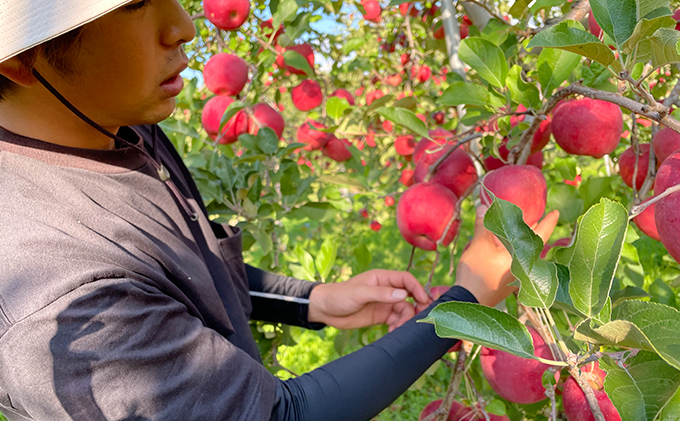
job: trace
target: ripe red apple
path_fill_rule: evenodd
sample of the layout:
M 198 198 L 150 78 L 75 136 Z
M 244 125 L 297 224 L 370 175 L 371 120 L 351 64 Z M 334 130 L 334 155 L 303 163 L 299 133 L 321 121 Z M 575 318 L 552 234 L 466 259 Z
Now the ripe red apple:
M 204 68 L 203 74 L 206 86 L 212 92 L 218 95 L 236 96 L 240 94 L 248 80 L 248 66 L 246 62 L 236 55 L 224 53 L 220 53 L 213 56 L 209 59 Z
M 388 120 L 386 120 L 382 123 L 382 127 L 385 132 L 392 132 L 394 127 L 392 122 Z
M 616 104 L 588 98 L 584 98 L 563 103 L 553 112 L 552 131 L 555 140 L 562 149 L 569 154 L 589 156 L 599 158 L 614 151 L 619 143 L 623 129 L 623 121 L 621 109 Z
M 330 139 L 332 135 L 318 130 L 315 130 L 309 126 L 310 124 L 317 129 L 326 129 L 323 124 L 307 119 L 299 128 L 297 132 L 297 138 L 298 142 L 308 144 L 303 148 L 306 150 L 318 150 L 323 148 Z
M 655 216 L 656 202 L 645 209 L 645 210 L 633 219 L 635 223 L 642 232 L 651 238 L 656 240 L 661 241 L 658 230 L 656 224 Z M 642 203 L 649 201 L 652 198 L 649 198 Z
M 263 103 L 258 103 L 252 107 L 252 117 L 249 124 L 249 133 L 255 135 L 259 132 L 260 126 L 269 127 L 276 133 L 278 138 L 281 139 L 285 125 L 284 119 L 281 114 L 268 105 Z
M 423 138 L 417 144 L 413 154 L 413 158 L 414 162 L 418 162 L 425 153 L 426 151 L 439 148 L 446 144 L 454 135 L 453 133 L 442 128 L 438 128 L 427 132 L 431 140 Z M 418 116 L 422 116 L 421 120 L 425 121 L 425 117 L 420 114 Z
M 657 160 L 657 164 L 660 166 L 667 157 L 680 148 L 680 134 L 669 128 L 663 128 L 655 134 L 652 141 L 654 152 Z
M 390 85 L 395 87 L 400 85 L 402 82 L 402 77 L 398 74 L 395 74 L 391 75 L 386 78 L 386 82 Z
M 393 197 L 391 196 L 386 196 L 384 200 L 385 204 L 385 205 L 389 207 L 394 205 L 395 203 L 395 201 Z
M 213 140 L 217 139 L 219 131 L 221 119 L 229 105 L 235 101 L 231 97 L 223 96 L 215 96 L 208 101 L 205 106 L 201 117 L 203 126 L 208 134 Z M 237 141 L 239 135 L 247 133 L 249 126 L 249 119 L 247 114 L 242 110 L 228 120 L 224 126 L 222 131 L 223 135 L 219 142 L 223 144 L 229 144 Z
M 459 411 L 455 416 L 450 417 L 448 421 L 485 421 L 486 417 L 479 407 L 472 408 L 468 407 L 464 407 L 464 409 Z M 511 421 L 506 415 L 500 416 L 488 413 L 487 413 L 489 421 Z
M 600 26 L 595 19 L 592 13 L 593 12 L 590 12 L 588 18 L 588 29 L 592 34 L 598 38 L 600 38 L 603 32 Z
M 414 170 L 408 169 L 403 169 L 400 178 L 400 182 L 407 187 L 413 186 L 414 182 Z
M 423 83 L 430 79 L 432 73 L 430 67 L 426 65 L 425 65 L 418 67 L 416 76 L 417 80 L 421 83 Z
M 442 111 L 437 111 L 439 112 L 434 112 L 431 116 L 435 122 L 436 124 L 441 125 L 444 123 L 445 117 L 445 113 Z
M 453 222 L 447 232 L 446 229 L 451 219 L 455 214 L 458 197 L 450 190 L 436 183 L 417 183 L 410 187 L 401 197 L 397 205 L 397 225 L 402 235 L 409 244 L 425 250 L 436 250 L 438 242 L 443 236 L 442 245 L 446 246 L 451 243 L 460 226 L 458 221 Z
M 370 224 L 370 228 L 376 232 L 379 232 L 382 226 L 381 225 L 378 221 L 373 220 Z
M 680 192 L 675 192 L 656 203 L 655 215 L 656 225 L 661 241 L 664 245 L 670 254 L 676 261 L 680 262 Z M 654 192 L 657 196 L 669 188 L 680 183 L 680 151 L 677 151 L 665 159 L 663 163 L 659 168 L 655 182 L 655 187 Z
M 331 134 L 330 138 L 324 147 L 322 153 L 326 156 L 338 162 L 344 162 L 351 159 L 352 155 L 348 147 L 351 143 L 346 139 L 339 139 Z
M 407 157 L 411 157 L 415 151 L 416 145 L 413 135 L 403 135 L 397 137 L 394 144 L 397 154 Z
M 380 98 L 384 96 L 384 94 L 382 90 L 378 89 L 368 93 L 366 97 L 366 105 L 370 105 L 373 101 Z
M 672 16 L 678 23 L 677 23 L 675 28 L 676 30 L 680 30 L 680 9 L 676 9 Z
M 381 19 L 381 15 L 382 9 L 378 1 L 376 0 L 361 0 L 361 4 L 366 12 L 363 16 L 367 20 L 379 23 Z
M 323 100 L 323 95 L 319 83 L 312 80 L 305 80 L 291 90 L 292 100 L 295 107 L 301 111 L 308 111 L 320 106 Z
M 636 155 L 633 147 L 632 146 L 623 152 L 619 158 L 619 173 L 625 184 L 632 188 L 633 186 L 633 179 L 635 168 Z M 650 148 L 650 144 L 640 144 L 639 147 L 640 155 L 638 155 L 638 169 L 635 181 L 635 185 L 637 189 L 640 189 L 646 177 L 648 169 Z
M 437 169 L 436 173 L 430 179 L 431 182 L 440 184 L 451 190 L 458 197 L 462 197 L 467 191 L 478 179 L 477 173 L 471 156 L 461 147 L 459 147 L 441 163 Z M 430 166 L 439 160 L 453 145 L 450 145 L 437 152 L 431 153 L 424 153 L 420 158 L 416 164 L 414 178 L 416 183 L 422 182 L 425 178 L 430 170 Z M 432 147 L 437 147 L 433 143 Z
M 507 147 L 507 139 L 504 139 L 499 148 L 499 154 L 501 159 L 492 156 L 488 156 L 483 159 L 483 163 L 486 170 L 490 171 L 506 166 L 506 161 L 509 155 L 509 151 Z M 527 165 L 531 165 L 539 169 L 543 169 L 543 153 L 539 150 L 528 157 L 527 161 Z
M 213 24 L 220 29 L 231 31 L 239 28 L 249 16 L 250 8 L 250 2 L 247 0 L 204 0 L 204 7 L 205 17 Z
M 470 411 L 466 411 L 467 407 L 461 403 L 453 400 L 452 405 L 447 418 L 447 421 L 456 421 L 459 419 L 459 415 L 464 413 L 468 413 Z M 422 421 L 437 410 L 441 405 L 443 401 L 442 398 L 431 402 L 423 408 L 419 417 L 419 421 Z
M 463 20 L 460 24 L 459 30 L 460 32 L 461 40 L 467 38 L 469 35 L 469 27 L 473 25 L 473 23 L 467 16 L 463 16 Z
M 354 98 L 350 92 L 344 89 L 337 89 L 329 96 L 334 97 L 343 98 L 347 100 L 349 104 L 350 105 L 354 106 L 355 102 Z
M 401 54 L 400 59 L 400 63 L 401 61 L 402 66 L 404 66 L 410 61 L 410 57 L 409 54 L 403 53 L 405 54 Z
M 495 392 L 503 398 L 509 401 L 522 404 L 530 404 L 546 399 L 545 392 L 542 382 L 543 374 L 550 366 L 533 359 L 518 357 L 503 351 L 482 347 L 480 355 L 480 362 L 485 377 Z M 538 332 L 532 327 L 528 327 L 534 346 L 534 355 L 546 359 L 553 359 L 549 346 L 543 340 Z
M 301 75 L 305 75 L 304 71 L 286 64 L 283 55 L 285 51 L 289 50 L 294 51 L 305 57 L 310 67 L 314 70 L 314 65 L 315 61 L 314 52 L 311 46 L 305 43 L 306 44 L 294 45 L 285 48 L 279 47 L 276 48 L 281 54 L 278 55 L 276 59 L 276 63 L 278 67 L 293 74 Z
M 412 3 L 403 3 L 399 5 L 399 9 L 402 16 L 406 16 L 407 12 L 408 14 L 409 7 Z M 410 14 L 412 17 L 416 17 L 418 15 L 418 11 L 414 6 L 411 10 Z
M 545 210 L 547 195 L 546 181 L 541 171 L 534 166 L 526 165 L 509 165 L 487 173 L 482 183 L 495 195 L 501 199 L 508 201 L 518 206 L 523 212 L 523 219 L 527 225 L 532 226 L 539 221 Z M 483 188 L 480 195 L 483 204 L 491 206 L 492 200 Z
M 563 399 L 564 412 L 568 421 L 596 421 L 593 415 L 584 393 L 574 378 L 570 376 L 564 384 Z M 589 383 L 593 389 L 596 398 L 598 402 L 603 415 L 606 421 L 621 421 L 621 417 L 604 390 L 604 380 L 607 374 L 603 370 L 599 369 L 599 364 L 596 362 L 581 367 L 581 371 L 587 373 Z

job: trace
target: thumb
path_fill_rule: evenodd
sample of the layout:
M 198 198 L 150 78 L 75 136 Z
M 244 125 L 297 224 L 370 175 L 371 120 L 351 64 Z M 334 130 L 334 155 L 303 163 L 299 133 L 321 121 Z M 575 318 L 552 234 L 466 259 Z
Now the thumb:
M 394 303 L 402 301 L 408 296 L 408 292 L 403 289 L 395 288 L 388 286 L 363 286 L 358 293 L 359 300 L 361 304 L 365 304 L 374 302 L 387 303 Z
M 484 219 L 485 215 L 489 208 L 488 206 L 481 204 L 476 209 L 476 216 L 474 228 L 475 235 L 479 235 L 489 232 L 484 226 Z
M 548 241 L 558 221 L 559 215 L 559 211 L 555 210 L 547 215 L 542 221 L 540 221 L 534 230 L 542 239 L 544 244 Z

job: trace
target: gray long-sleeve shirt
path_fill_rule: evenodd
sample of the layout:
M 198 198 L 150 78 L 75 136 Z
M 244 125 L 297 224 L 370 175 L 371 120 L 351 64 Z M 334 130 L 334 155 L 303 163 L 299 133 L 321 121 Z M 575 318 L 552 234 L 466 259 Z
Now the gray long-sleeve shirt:
M 173 180 L 200 215 L 197 221 L 189 220 L 143 154 L 131 147 L 102 151 L 68 148 L 19 136 L 0 128 L 0 410 L 11 420 L 111 420 L 116 419 L 267 420 L 274 404 L 275 379 L 262 365 L 247 321 L 249 317 L 311 327 L 306 319 L 307 305 L 250 298 L 248 289 L 306 298 L 315 284 L 270 274 L 242 264 L 240 232 L 228 237 L 223 226 L 209 222 L 194 183 L 169 140 L 161 134 L 157 149 Z M 150 127 L 123 128 L 118 135 L 141 146 L 150 139 Z

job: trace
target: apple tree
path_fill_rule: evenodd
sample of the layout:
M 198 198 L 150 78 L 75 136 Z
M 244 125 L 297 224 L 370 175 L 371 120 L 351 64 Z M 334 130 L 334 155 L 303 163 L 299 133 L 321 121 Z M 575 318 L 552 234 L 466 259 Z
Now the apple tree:
M 677 298 L 680 281 L 680 122 L 674 109 L 680 97 L 680 17 L 669 0 L 483 0 L 444 2 L 312 1 L 182 0 L 195 22 L 198 36 L 187 48 L 191 71 L 174 116 L 162 123 L 197 181 L 212 219 L 242 227 L 244 256 L 250 264 L 303 279 L 336 283 L 371 267 L 412 270 L 435 298 L 452 283 L 455 264 L 471 235 L 475 204 L 490 206 L 483 222 L 510 253 L 518 291 L 497 308 L 454 302 L 439 305 L 426 318 L 440 336 L 464 340 L 441 364 L 451 381 L 442 383 L 441 398 L 407 411 L 422 419 L 567 420 L 674 420 L 680 418 L 680 317 Z M 252 325 L 266 364 L 276 373 L 295 374 L 280 361 L 280 348 L 296 343 L 290 327 L 258 323 Z M 387 333 L 379 327 L 338 333 L 332 339 L 338 356 Z M 531 229 L 549 209 L 561 211 L 558 227 L 547 246 Z M 388 409 L 379 419 L 392 419 Z

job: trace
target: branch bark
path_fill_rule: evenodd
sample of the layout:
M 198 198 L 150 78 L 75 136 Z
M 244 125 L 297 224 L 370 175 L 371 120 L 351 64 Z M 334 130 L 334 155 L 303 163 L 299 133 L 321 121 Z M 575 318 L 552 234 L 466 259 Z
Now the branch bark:
M 458 353 L 458 357 L 447 392 L 439 408 L 422 421 L 446 421 L 452 404 L 459 389 L 461 381 L 466 372 L 465 367 L 465 363 L 472 344 L 464 341 Z
M 458 53 L 461 40 L 459 25 L 456 16 L 456 10 L 453 4 L 452 0 L 442 0 L 441 22 L 445 32 L 445 39 L 450 68 L 454 72 L 466 79 L 466 75 L 464 69 L 464 64 L 461 60 Z
M 578 367 L 574 366 L 569 369 L 570 375 L 575 379 L 583 391 L 592 413 L 596 421 L 606 421 L 602 412 L 600 408 L 599 403 L 593 392 L 592 388 L 583 374 Z

